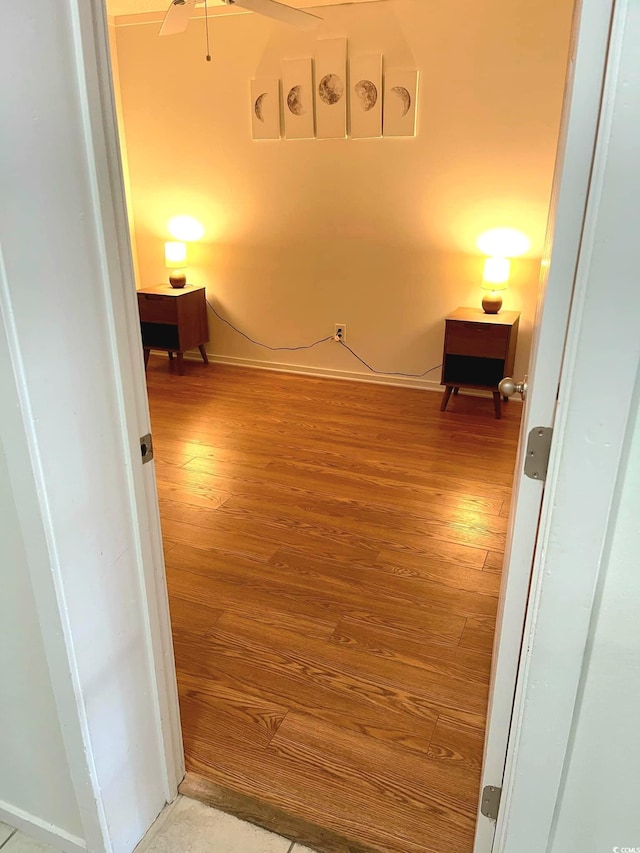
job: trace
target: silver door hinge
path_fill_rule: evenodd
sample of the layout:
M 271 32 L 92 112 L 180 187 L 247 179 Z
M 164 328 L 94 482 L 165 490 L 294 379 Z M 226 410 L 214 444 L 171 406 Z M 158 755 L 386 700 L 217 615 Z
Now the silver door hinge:
M 143 464 L 149 462 L 153 457 L 153 448 L 152 437 L 151 433 L 145 435 L 140 438 L 140 444 L 142 460 Z
M 530 432 L 528 437 L 524 467 L 524 471 L 525 475 L 533 479 L 544 481 L 546 480 L 549 459 L 553 432 L 553 428 L 543 427 L 534 427 Z
M 502 790 L 501 788 L 493 786 L 487 786 L 483 789 L 481 803 L 481 813 L 488 818 L 496 822 L 498 815 Z

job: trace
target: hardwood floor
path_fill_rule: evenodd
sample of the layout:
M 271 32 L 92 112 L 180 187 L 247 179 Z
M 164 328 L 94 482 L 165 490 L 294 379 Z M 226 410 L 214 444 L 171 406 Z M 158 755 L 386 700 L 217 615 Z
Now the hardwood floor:
M 519 405 L 505 405 L 502 421 L 495 420 L 490 400 L 459 395 L 442 414 L 439 394 L 188 362 L 182 378 L 161 357 L 151 357 L 148 382 L 188 776 L 184 790 L 331 853 L 469 853 L 472 848 L 498 590 L 520 416 Z

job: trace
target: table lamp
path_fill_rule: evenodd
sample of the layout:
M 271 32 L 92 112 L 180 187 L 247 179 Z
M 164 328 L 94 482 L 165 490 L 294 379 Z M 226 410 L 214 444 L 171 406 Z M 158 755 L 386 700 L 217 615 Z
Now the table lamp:
M 510 271 L 510 262 L 507 258 L 499 257 L 490 257 L 485 260 L 483 272 L 482 287 L 487 293 L 483 296 L 482 305 L 484 312 L 488 314 L 497 314 L 500 310 L 502 306 L 502 297 L 499 292 L 507 289 Z
M 186 274 L 184 269 L 187 259 L 187 248 L 186 243 L 177 241 L 165 242 L 165 266 L 172 271 L 169 276 L 169 282 L 174 289 L 184 288 L 186 284 Z

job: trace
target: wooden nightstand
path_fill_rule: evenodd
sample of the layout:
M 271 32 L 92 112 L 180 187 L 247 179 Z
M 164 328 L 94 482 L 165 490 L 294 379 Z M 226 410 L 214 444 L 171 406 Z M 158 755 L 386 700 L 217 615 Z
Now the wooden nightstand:
M 209 339 L 205 287 L 188 285 L 181 289 L 175 289 L 168 284 L 144 288 L 138 291 L 138 301 L 145 366 L 146 369 L 151 349 L 167 351 L 171 360 L 175 352 L 177 356 L 179 374 L 184 375 L 183 353 L 196 347 L 200 350 L 204 363 L 209 364 L 205 346 Z
M 446 386 L 441 411 L 445 411 L 452 392 L 458 393 L 461 386 L 492 391 L 496 418 L 501 418 L 501 396 L 498 390 L 498 383 L 507 375 L 511 375 L 513 371 L 520 313 L 512 311 L 504 311 L 491 315 L 480 309 L 468 308 L 458 308 L 446 318 L 446 324 L 441 383 Z

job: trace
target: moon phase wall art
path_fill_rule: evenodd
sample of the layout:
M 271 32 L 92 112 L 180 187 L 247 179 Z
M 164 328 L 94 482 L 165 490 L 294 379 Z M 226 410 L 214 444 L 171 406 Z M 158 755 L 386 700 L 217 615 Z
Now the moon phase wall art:
M 344 139 L 347 134 L 347 102 L 348 98 L 347 83 L 347 38 L 342 38 L 319 40 L 316 44 L 315 77 L 315 92 L 317 137 L 324 139 Z
M 350 60 L 350 130 L 352 138 L 382 137 L 382 105 L 383 101 L 382 80 L 382 54 L 355 57 Z
M 311 139 L 317 137 L 324 139 L 344 139 L 347 135 L 347 111 L 350 118 L 349 136 L 356 139 L 387 137 L 416 137 L 418 70 L 386 70 L 383 77 L 383 57 L 380 53 L 352 57 L 347 68 L 347 38 L 320 39 L 316 44 L 315 77 L 314 83 L 314 64 L 311 58 L 282 60 L 282 81 L 275 78 L 258 78 L 251 81 L 251 119 L 253 140 L 280 139 L 284 115 L 284 137 L 289 140 Z
M 311 58 L 295 60 L 283 60 L 282 65 L 285 137 L 289 139 L 302 139 L 315 138 L 313 78 Z
M 412 137 L 416 135 L 417 98 L 418 90 L 418 70 L 385 72 L 384 111 L 384 137 Z
M 251 109 L 252 135 L 254 140 L 269 140 L 280 139 L 281 134 L 280 117 L 280 81 L 276 78 L 263 78 L 251 80 Z

